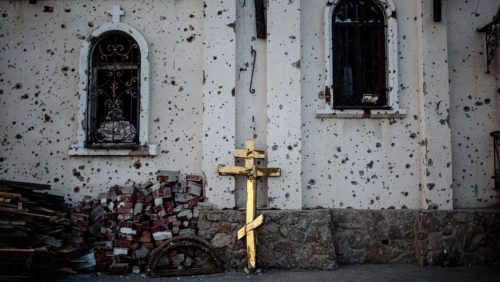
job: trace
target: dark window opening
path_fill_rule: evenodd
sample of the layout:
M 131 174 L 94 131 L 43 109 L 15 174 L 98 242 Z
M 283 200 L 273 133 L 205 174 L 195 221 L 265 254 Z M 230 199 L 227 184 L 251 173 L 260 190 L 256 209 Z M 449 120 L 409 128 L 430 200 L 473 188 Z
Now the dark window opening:
M 96 41 L 91 48 L 89 59 L 87 109 L 86 148 L 134 148 L 139 145 L 140 77 L 140 52 L 137 42 L 130 36 L 122 32 L 114 32 L 103 36 Z
M 332 21 L 333 41 L 333 80 L 334 108 L 341 109 L 355 108 L 359 109 L 368 108 L 388 108 L 387 103 L 388 91 L 386 77 L 386 54 L 384 13 L 378 5 L 371 0 L 347 0 L 340 1 L 333 13 Z

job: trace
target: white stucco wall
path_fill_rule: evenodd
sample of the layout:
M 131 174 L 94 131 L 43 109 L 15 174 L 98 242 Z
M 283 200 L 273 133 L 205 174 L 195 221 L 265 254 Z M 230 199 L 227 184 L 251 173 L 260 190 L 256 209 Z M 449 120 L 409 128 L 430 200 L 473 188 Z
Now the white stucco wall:
M 326 102 L 320 97 L 325 88 L 325 59 L 324 16 L 328 0 L 302 0 L 270 1 L 267 11 L 268 39 L 256 39 L 254 1 L 233 0 L 211 1 L 181 0 L 146 1 L 39 1 L 33 6 L 26 1 L 0 1 L 0 179 L 51 184 L 54 192 L 76 202 L 84 195 L 95 195 L 115 184 L 122 184 L 129 179 L 140 182 L 152 178 L 157 170 L 179 170 L 183 173 L 205 174 L 207 181 L 207 196 L 220 208 L 245 205 L 244 180 L 218 176 L 216 171 L 218 163 L 243 165 L 234 161 L 232 150 L 244 148 L 245 139 L 256 138 L 255 148 L 268 151 L 269 165 L 284 168 L 283 177 L 259 182 L 258 206 L 287 208 L 313 207 L 354 208 L 426 208 L 434 203 L 440 208 L 492 207 L 499 204 L 500 193 L 493 190 L 493 164 L 491 131 L 499 130 L 499 104 L 497 96 L 499 66 L 496 59 L 486 75 L 484 35 L 475 30 L 491 20 L 498 7 L 498 0 L 481 1 L 476 12 L 477 2 L 443 0 L 443 23 L 432 22 L 432 0 L 393 0 L 397 12 L 398 80 L 399 107 L 407 110 L 404 118 L 317 118 L 316 111 L 324 108 Z M 149 45 L 150 84 L 149 142 L 158 145 L 158 156 L 68 156 L 68 149 L 75 142 L 78 122 L 79 53 L 83 40 L 102 24 L 111 21 L 108 11 L 119 4 L 126 14 L 120 20 L 141 32 Z M 251 46 L 258 51 L 253 86 L 255 94 L 248 93 L 252 66 Z M 44 12 L 44 6 L 52 6 L 53 12 Z
M 40 1 L 34 6 L 25 1 L 0 1 L 0 8 L 0 96 L 1 125 L 0 178 L 9 180 L 51 184 L 54 192 L 76 201 L 84 195 L 95 195 L 115 184 L 122 184 L 128 180 L 141 181 L 152 178 L 157 170 L 179 170 L 185 173 L 201 174 L 202 138 L 203 16 L 203 1 L 194 0 L 172 1 Z M 79 54 L 84 38 L 104 23 L 112 20 L 108 13 L 115 5 L 120 5 L 126 14 L 120 20 L 139 30 L 149 44 L 150 76 L 150 94 L 149 141 L 160 146 L 158 156 L 152 157 L 115 156 L 111 157 L 98 156 L 80 157 L 68 156 L 69 145 L 76 142 L 78 103 L 78 79 Z M 54 7 L 52 13 L 44 12 L 44 6 Z
M 420 146 L 418 108 L 419 100 L 417 72 L 418 40 L 415 1 L 394 1 L 397 13 L 399 61 L 399 107 L 408 109 L 404 119 L 358 119 L 316 118 L 315 111 L 323 106 L 324 101 L 318 98 L 320 91 L 324 91 L 324 47 L 324 23 L 323 16 L 327 1 L 301 1 L 302 22 L 302 59 L 301 63 L 302 79 L 302 110 L 303 166 L 302 189 L 303 205 L 309 207 L 321 206 L 326 207 L 344 208 L 348 207 L 373 209 L 393 207 L 421 208 L 421 196 L 419 191 L 420 177 Z
M 452 130 L 453 180 L 454 204 L 455 208 L 476 207 L 495 207 L 500 203 L 500 191 L 494 190 L 493 172 L 493 139 L 489 133 L 500 129 L 499 122 L 499 107 L 497 90 L 500 85 L 498 81 L 499 75 L 498 59 L 500 52 L 496 51 L 494 60 L 490 68 L 490 73 L 486 74 L 486 59 L 485 34 L 476 31 L 491 21 L 499 7 L 499 2 L 493 0 L 476 2 L 478 1 L 447 1 L 448 43 L 449 70 L 451 102 L 450 113 L 450 123 Z

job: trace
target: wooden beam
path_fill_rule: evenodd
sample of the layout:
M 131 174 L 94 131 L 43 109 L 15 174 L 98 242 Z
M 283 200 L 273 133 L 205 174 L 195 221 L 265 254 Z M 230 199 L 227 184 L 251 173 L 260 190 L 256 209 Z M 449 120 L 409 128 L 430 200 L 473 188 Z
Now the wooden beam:
M 5 186 L 15 188 L 21 188 L 33 190 L 49 190 L 51 189 L 51 185 L 45 184 L 40 184 L 24 182 L 8 181 L 4 180 L 0 180 L 0 186 Z

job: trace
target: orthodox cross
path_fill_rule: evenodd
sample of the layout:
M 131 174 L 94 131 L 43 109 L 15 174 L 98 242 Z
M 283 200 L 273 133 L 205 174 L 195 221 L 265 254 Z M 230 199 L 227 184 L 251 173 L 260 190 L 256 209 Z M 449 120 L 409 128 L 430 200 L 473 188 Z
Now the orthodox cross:
M 114 6 L 112 10 L 110 11 L 109 12 L 110 16 L 111 14 L 113 18 L 113 23 L 119 23 L 120 21 L 120 17 L 124 15 L 124 11 L 122 10 L 121 10 L 120 6 Z
M 246 225 L 238 231 L 238 239 L 240 240 L 246 236 L 247 246 L 248 269 L 251 273 L 255 270 L 256 262 L 256 238 L 255 229 L 262 225 L 264 222 L 264 215 L 261 215 L 255 219 L 256 211 L 256 182 L 258 177 L 268 176 L 269 177 L 276 177 L 281 175 L 281 168 L 259 168 L 254 165 L 254 159 L 265 159 L 265 151 L 254 150 L 254 140 L 246 140 L 246 149 L 242 150 L 235 150 L 235 158 L 245 158 L 245 167 L 230 166 L 219 164 L 218 169 L 219 175 L 223 176 L 236 175 L 247 176 L 247 198 L 246 221 Z

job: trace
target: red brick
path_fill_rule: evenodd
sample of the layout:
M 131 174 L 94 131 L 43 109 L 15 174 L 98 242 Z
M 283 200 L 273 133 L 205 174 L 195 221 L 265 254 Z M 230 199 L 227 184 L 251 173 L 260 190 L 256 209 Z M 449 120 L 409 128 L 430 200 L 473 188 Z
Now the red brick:
M 147 248 L 152 249 L 156 246 L 155 245 L 154 243 L 143 243 L 143 246 Z
M 198 175 L 186 175 L 186 180 L 188 181 L 192 181 L 201 183 L 202 181 L 202 177 Z
M 138 241 L 144 243 L 150 243 L 152 240 L 153 239 L 149 236 L 145 237 L 145 236 L 141 237 L 140 237 Z
M 116 240 L 115 242 L 115 246 L 122 247 L 129 247 L 133 244 L 129 241 L 125 240 Z
M 148 181 L 143 183 L 138 187 L 141 189 L 146 189 L 152 186 L 154 184 L 150 181 Z
M 136 242 L 130 246 L 130 248 L 132 251 L 138 248 L 139 246 L 140 245 Z
M 117 207 L 120 208 L 132 208 L 133 206 L 133 202 L 129 201 L 123 201 L 119 202 Z
M 128 273 L 128 264 L 122 263 L 114 263 L 116 264 L 112 264 L 109 268 L 109 275 L 127 275 Z
M 167 219 L 166 223 L 172 223 L 177 221 L 177 216 L 173 215 L 174 216 L 169 216 Z
M 132 202 L 135 200 L 133 195 L 131 194 L 124 195 L 126 194 L 118 196 L 118 201 L 125 202 L 123 201 Z
M 118 208 L 117 211 L 118 214 L 132 214 L 133 212 L 134 211 L 130 208 Z
M 135 240 L 134 236 L 127 234 L 121 234 L 121 233 L 117 235 L 118 239 L 124 240 L 133 241 Z
M 119 223 L 119 227 L 133 228 L 131 227 L 133 226 L 132 222 L 126 221 L 120 221 Z
M 142 222 L 142 228 L 143 230 L 151 228 L 150 227 L 150 222 L 148 221 L 144 221 L 146 222 Z

